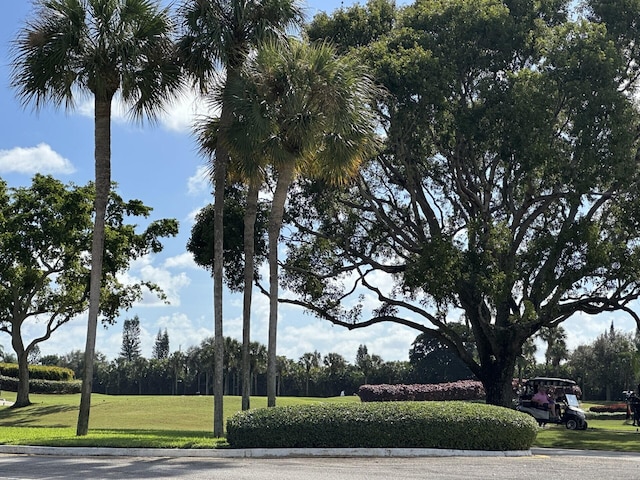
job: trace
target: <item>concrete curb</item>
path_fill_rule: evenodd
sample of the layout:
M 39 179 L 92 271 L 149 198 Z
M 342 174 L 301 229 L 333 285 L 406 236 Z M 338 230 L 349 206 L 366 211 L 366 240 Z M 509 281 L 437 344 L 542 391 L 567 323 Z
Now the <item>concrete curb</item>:
M 442 449 L 404 448 L 330 448 L 266 449 L 164 449 L 142 448 L 106 448 L 84 447 L 53 447 L 0 445 L 0 454 L 50 455 L 61 456 L 117 456 L 140 457 L 195 457 L 218 458 L 272 458 L 295 457 L 300 458 L 311 457 L 401 457 L 513 457 L 532 456 L 531 450 L 513 451 L 487 451 Z

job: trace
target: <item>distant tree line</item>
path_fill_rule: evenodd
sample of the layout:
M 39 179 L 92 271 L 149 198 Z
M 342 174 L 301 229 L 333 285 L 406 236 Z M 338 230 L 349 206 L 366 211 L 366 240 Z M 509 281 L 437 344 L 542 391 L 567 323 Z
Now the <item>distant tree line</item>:
M 370 353 L 366 345 L 359 345 L 353 363 L 334 351 L 323 355 L 318 351 L 306 352 L 297 359 L 278 356 L 278 396 L 312 396 L 323 397 L 354 394 L 362 384 L 388 384 L 441 383 L 476 378 L 451 349 L 436 339 L 423 334 L 416 338 L 409 351 L 409 361 L 385 361 L 378 354 Z M 206 338 L 197 346 L 170 352 L 168 330 L 159 330 L 149 358 L 143 357 L 140 346 L 139 318 L 135 317 L 124 321 L 121 353 L 111 362 L 99 351 L 95 358 L 94 392 L 107 394 L 212 395 L 214 346 L 213 338 Z M 551 376 L 575 379 L 579 384 L 586 400 L 621 400 L 623 391 L 636 388 L 640 377 L 640 334 L 624 333 L 612 326 L 589 344 L 580 345 L 571 352 L 567 347 L 564 328 L 540 332 L 537 338 L 546 346 L 543 361 L 536 361 L 538 347 L 533 339 L 524 346 L 518 365 L 519 377 Z M 224 393 L 228 395 L 241 395 L 241 342 L 225 336 Z M 266 346 L 258 342 L 251 342 L 251 394 L 259 396 L 266 396 Z M 30 359 L 33 364 L 61 366 L 72 369 L 80 379 L 84 366 L 84 352 L 75 350 L 63 355 L 40 356 L 36 350 Z M 16 359 L 0 346 L 0 360 L 10 363 Z M 474 354 L 474 347 L 470 341 L 469 350 Z

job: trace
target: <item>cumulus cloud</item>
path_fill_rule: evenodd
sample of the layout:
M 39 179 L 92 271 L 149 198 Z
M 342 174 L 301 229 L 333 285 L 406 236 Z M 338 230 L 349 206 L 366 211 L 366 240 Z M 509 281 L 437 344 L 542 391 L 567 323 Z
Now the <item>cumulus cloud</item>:
M 133 262 L 129 271 L 122 275 L 120 279 L 123 283 L 135 283 L 142 280 L 153 283 L 159 286 L 165 294 L 167 302 L 172 306 L 180 306 L 180 291 L 192 282 L 185 272 L 181 272 L 174 274 L 164 267 L 157 267 L 153 265 L 153 260 L 151 256 L 145 256 Z M 161 306 L 165 303 L 154 294 L 149 292 L 145 292 L 140 306 Z
M 210 190 L 210 184 L 208 172 L 210 168 L 205 165 L 200 165 L 197 169 L 195 173 L 188 180 L 188 195 L 195 196 L 208 193 Z
M 164 263 L 164 268 L 201 268 L 196 263 L 193 258 L 192 254 L 188 252 L 181 253 L 182 254 L 166 259 Z
M 167 130 L 180 133 L 187 133 L 192 130 L 195 120 L 200 117 L 210 114 L 208 105 L 205 99 L 193 91 L 185 89 L 178 96 L 174 101 L 166 105 L 163 112 L 159 112 L 157 120 L 161 126 Z M 117 95 L 114 99 L 112 107 L 112 121 L 119 123 L 126 123 L 131 121 L 130 108 L 122 101 L 121 97 Z M 77 111 L 82 115 L 90 118 L 94 118 L 94 104 L 93 99 L 88 98 L 78 105 Z M 217 112 L 212 112 L 213 115 L 217 115 Z
M 75 170 L 73 163 L 56 152 L 47 144 L 42 143 L 34 147 L 17 147 L 10 150 L 0 150 L 0 173 L 18 173 L 31 175 L 36 173 L 51 174 L 72 174 Z

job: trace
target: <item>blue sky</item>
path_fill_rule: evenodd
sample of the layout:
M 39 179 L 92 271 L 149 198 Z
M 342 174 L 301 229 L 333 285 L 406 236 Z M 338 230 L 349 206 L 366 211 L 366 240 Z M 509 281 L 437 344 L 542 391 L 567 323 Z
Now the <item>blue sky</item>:
M 115 112 L 112 129 L 112 177 L 119 185 L 118 192 L 126 199 L 137 198 L 154 208 L 151 219 L 176 218 L 180 223 L 180 233 L 176 238 L 165 240 L 165 251 L 136 262 L 126 276 L 157 282 L 164 290 L 172 304 L 166 306 L 150 297 L 123 314 L 122 319 L 138 315 L 142 328 L 142 354 L 151 357 L 153 342 L 158 331 L 167 328 L 171 350 L 185 350 L 213 333 L 212 282 L 208 273 L 195 265 L 185 247 L 196 212 L 211 201 L 210 187 L 204 175 L 204 159 L 198 155 L 196 144 L 190 132 L 190 124 L 201 102 L 186 97 L 170 108 L 157 125 L 130 123 L 121 113 Z M 31 11 L 31 1 L 13 0 L 4 5 L 0 25 L 0 176 L 12 186 L 29 185 L 35 173 L 51 174 L 62 181 L 84 184 L 93 179 L 93 118 L 87 103 L 80 101 L 74 111 L 44 109 L 37 113 L 29 106 L 23 107 L 9 86 L 10 43 Z M 293 307 L 281 307 L 278 335 L 278 354 L 297 360 L 304 352 L 317 350 L 324 354 L 337 351 L 352 363 L 359 344 L 367 344 L 370 353 L 376 353 L 386 360 L 405 360 L 417 332 L 402 326 L 382 325 L 354 331 L 332 326 Z M 42 354 L 64 354 L 75 349 L 84 350 L 86 330 L 86 315 L 66 325 L 40 346 Z M 594 338 L 610 325 L 613 316 L 573 319 L 566 323 L 571 348 Z M 225 294 L 224 335 L 241 339 L 241 296 Z M 122 321 L 106 329 L 99 329 L 96 348 L 112 360 L 118 355 L 121 344 Z M 252 338 L 266 344 L 268 305 L 267 298 L 258 293 L 254 296 Z M 330 12 L 353 1 L 316 0 L 305 3 L 310 16 L 320 10 Z M 615 327 L 630 330 L 634 328 L 633 322 L 625 316 L 615 316 Z M 32 322 L 24 331 L 26 339 L 40 334 L 43 326 Z M 0 336 L 0 345 L 11 352 L 9 336 Z

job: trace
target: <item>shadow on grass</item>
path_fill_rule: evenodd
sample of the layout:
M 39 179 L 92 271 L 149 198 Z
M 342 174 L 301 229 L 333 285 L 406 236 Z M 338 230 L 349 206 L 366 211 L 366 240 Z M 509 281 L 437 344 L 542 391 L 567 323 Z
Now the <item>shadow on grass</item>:
M 0 409 L 0 425 L 9 426 L 42 426 L 42 418 L 52 415 L 58 415 L 74 411 L 77 411 L 77 407 L 68 405 L 51 405 L 45 406 L 34 404 L 28 406 L 17 408 L 8 408 Z M 63 424 L 49 426 L 53 427 L 66 427 L 69 425 Z

